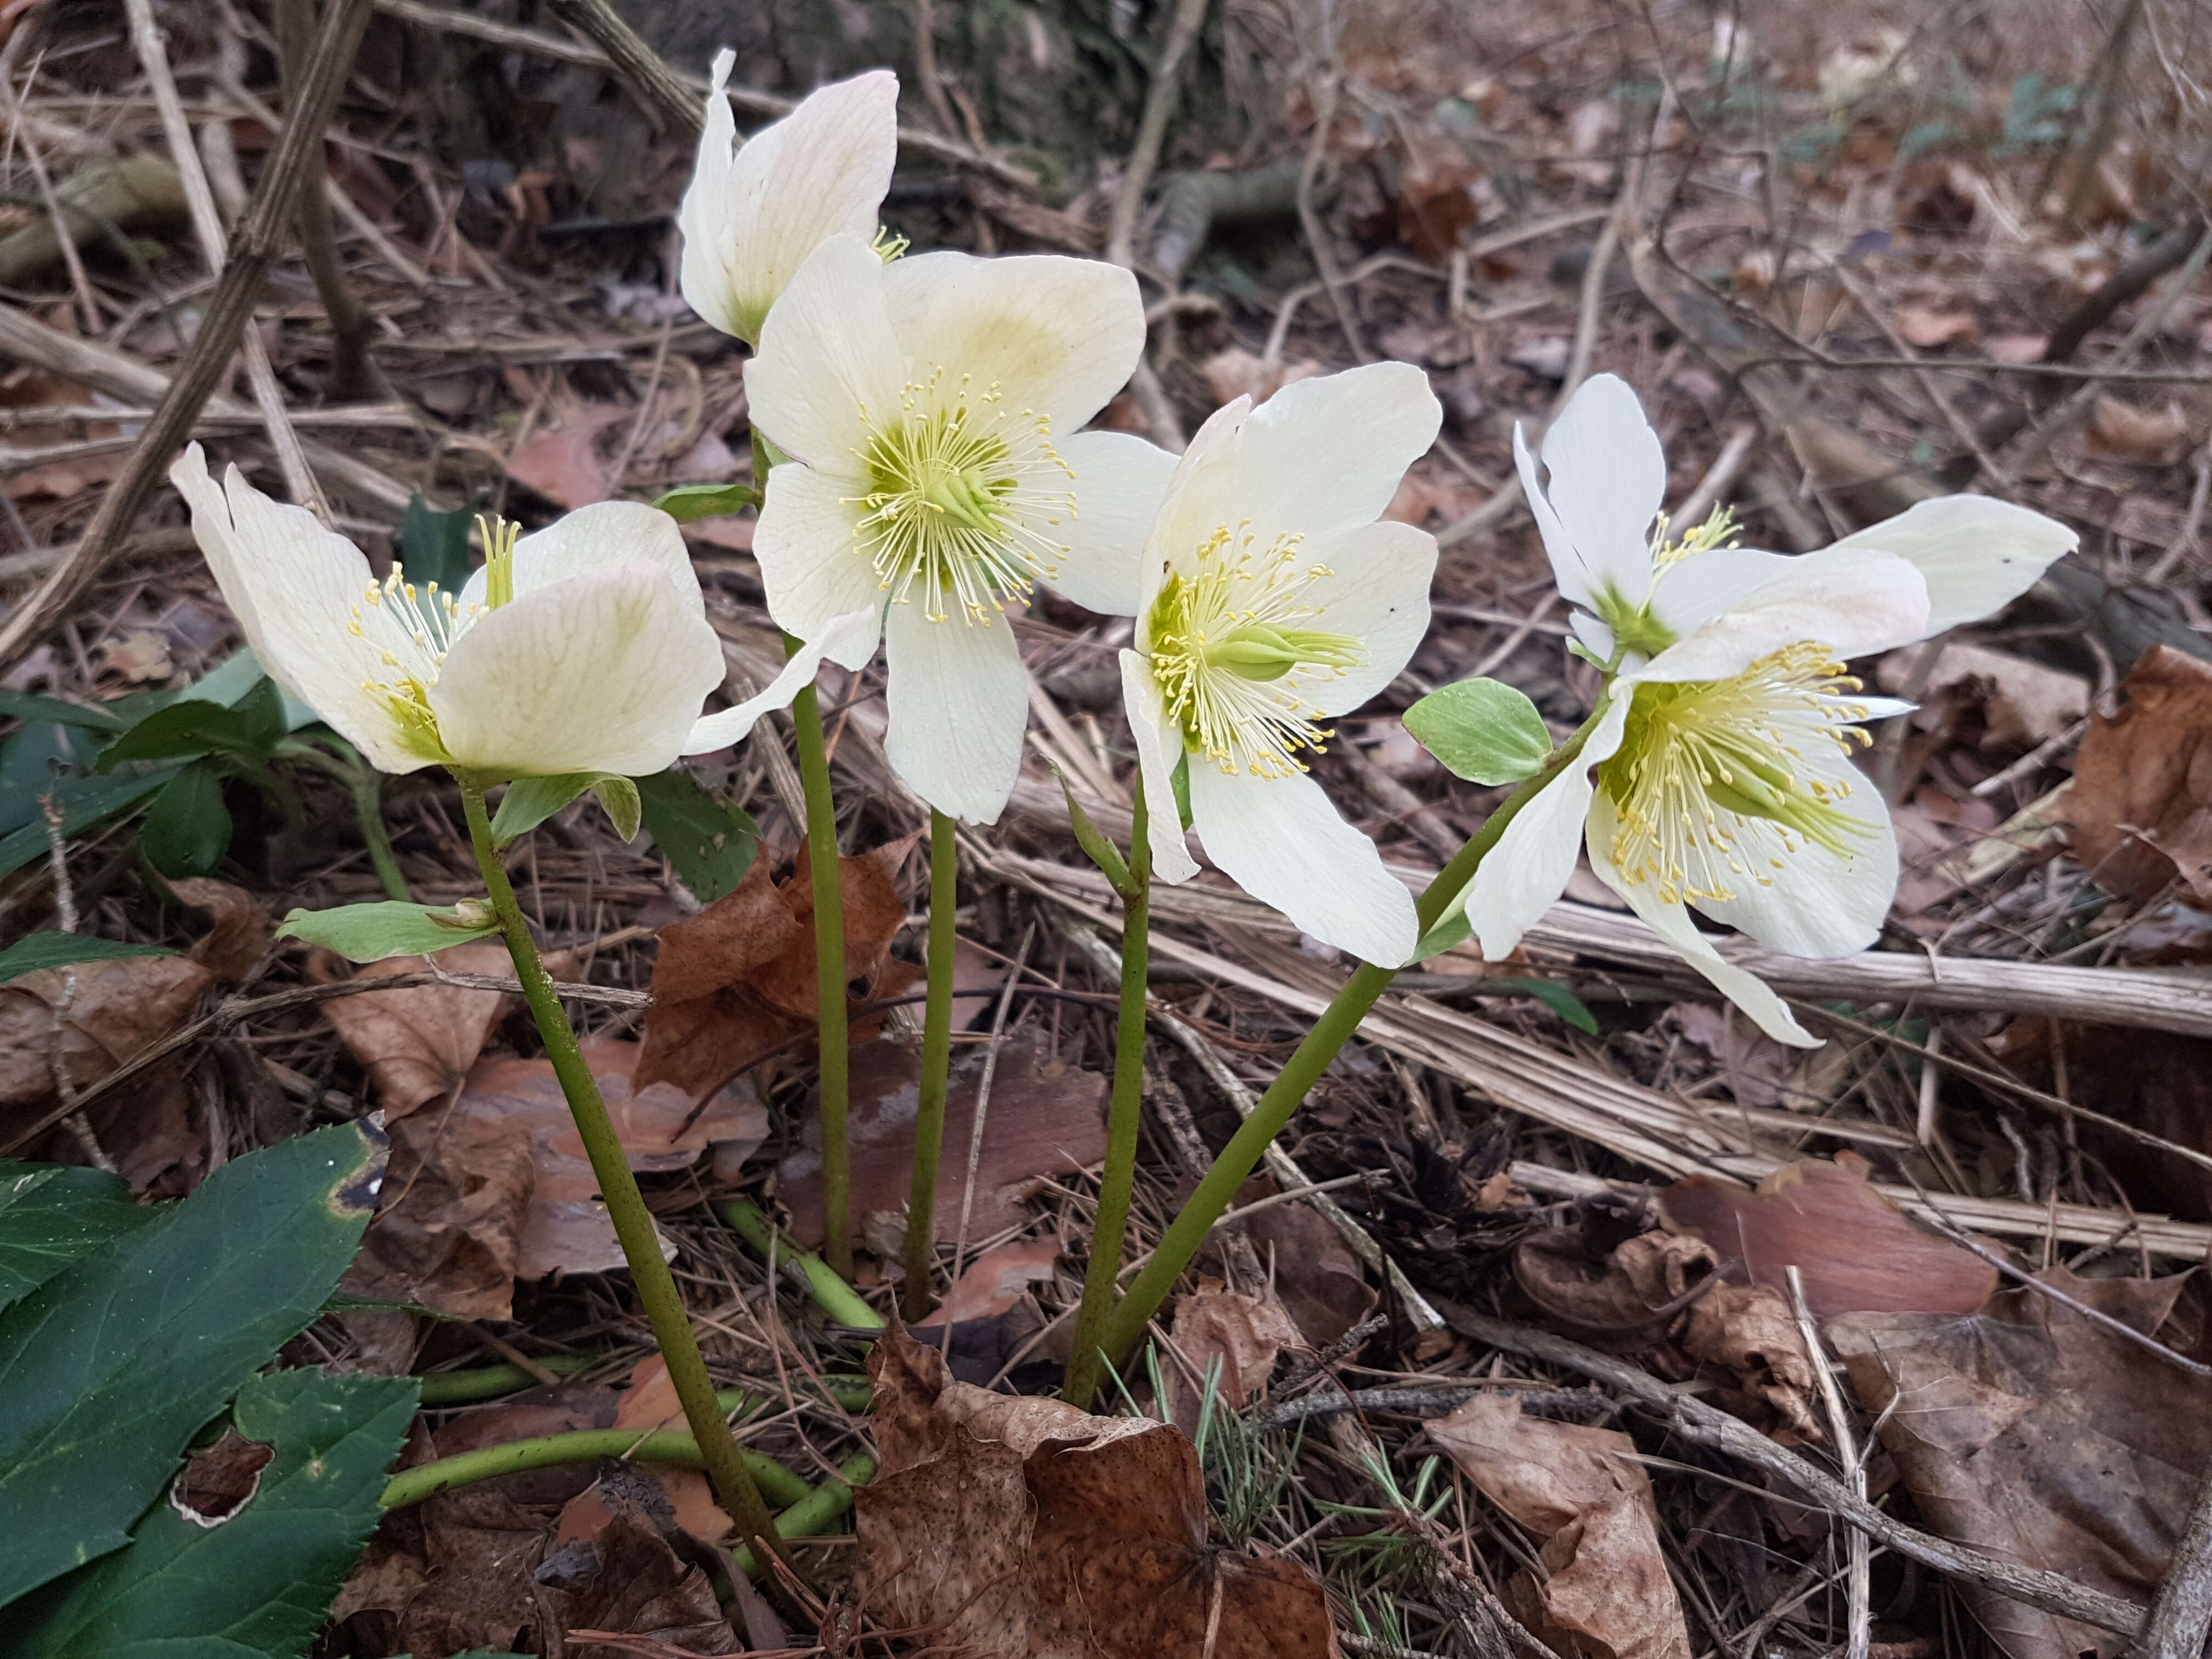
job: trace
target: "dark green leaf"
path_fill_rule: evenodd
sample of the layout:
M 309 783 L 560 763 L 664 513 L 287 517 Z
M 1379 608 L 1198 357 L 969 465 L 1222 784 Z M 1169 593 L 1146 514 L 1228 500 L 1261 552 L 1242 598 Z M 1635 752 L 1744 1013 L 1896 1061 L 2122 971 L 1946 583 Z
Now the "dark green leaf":
M 232 706 L 196 699 L 173 704 L 149 714 L 101 752 L 98 769 L 106 771 L 125 762 L 194 757 L 216 752 L 264 759 L 288 729 L 283 695 L 274 682 L 262 677 L 251 691 Z
M 652 504 L 669 514 L 679 523 L 688 523 L 716 517 L 729 516 L 756 506 L 758 498 L 755 490 L 745 483 L 683 485 L 665 492 Z
M 138 957 L 165 956 L 175 954 L 167 947 L 111 940 L 91 936 L 54 932 L 33 933 L 0 952 L 0 984 L 33 972 L 80 963 Z
M 161 1492 L 186 1442 L 282 1346 L 313 1322 L 354 1255 L 383 1175 L 384 1144 L 357 1123 L 298 1138 L 223 1164 L 193 1193 L 106 1249 L 81 1261 L 0 1314 L 0 1605 L 126 1543 L 127 1529 Z
M 394 901 L 340 907 L 318 911 L 295 908 L 275 931 L 276 939 L 295 938 L 328 948 L 354 962 L 367 963 L 404 955 L 425 954 L 481 938 L 496 931 L 497 924 L 485 900 L 471 900 L 450 910 Z
M 758 847 L 758 829 L 751 816 L 741 808 L 723 803 L 680 768 L 636 781 L 643 826 L 687 886 L 704 902 L 711 902 L 735 888 L 749 868 Z
M 52 721 L 76 727 L 112 732 L 123 731 L 125 722 L 106 708 L 90 707 L 58 699 L 0 688 L 0 716 L 10 716 L 27 721 Z
M 1486 988 L 1523 994 L 1540 1003 L 1576 1029 L 1594 1036 L 1598 1033 L 1598 1024 L 1589 1008 L 1568 989 L 1554 981 L 1534 979 L 1510 978 L 1486 981 Z
M 1517 690 L 1492 679 L 1474 679 L 1449 684 L 1414 703 L 1402 717 L 1407 732 L 1455 775 L 1474 782 L 1493 786 L 1521 781 L 1539 771 L 1553 748 L 1550 733 L 1531 701 Z
M 637 786 L 628 778 L 609 774 L 579 773 L 517 779 L 507 789 L 491 825 L 495 842 L 502 846 L 540 824 L 587 790 L 593 793 L 626 842 L 638 834 L 641 808 Z
M 27 725 L 0 740 L 0 837 L 29 824 L 42 822 L 38 797 L 71 774 L 84 769 L 105 737 L 52 721 Z
M 174 763 L 131 775 L 61 779 L 53 786 L 55 799 L 64 811 L 64 836 L 74 836 L 124 812 L 166 787 L 183 769 Z M 48 854 L 46 829 L 34 805 L 31 819 L 0 840 L 0 877 Z
M 187 1518 L 173 1500 L 155 1504 L 134 1528 L 131 1545 L 17 1607 L 17 1653 L 24 1659 L 160 1659 L 193 1650 L 287 1658 L 304 1651 L 380 1515 L 380 1494 L 416 1406 L 414 1378 L 336 1375 L 316 1370 L 289 1370 L 248 1380 L 234 1406 L 233 1426 L 241 1439 L 272 1449 L 249 1496 L 219 1517 Z
M 418 494 L 410 502 L 401 524 L 399 556 L 406 579 L 417 584 L 418 592 L 427 592 L 428 583 L 436 582 L 441 590 L 458 595 L 471 574 L 470 530 L 474 515 L 465 508 L 449 512 L 433 511 Z
M 161 875 L 172 879 L 209 874 L 218 865 L 228 847 L 232 831 L 232 819 L 222 798 L 222 778 L 210 761 L 202 759 L 190 763 L 156 795 L 141 831 L 141 846 L 149 861 Z
M 126 1183 L 115 1175 L 88 1168 L 0 1160 L 0 1310 L 18 1300 L 84 1255 L 153 1218 L 159 1212 L 132 1202 Z

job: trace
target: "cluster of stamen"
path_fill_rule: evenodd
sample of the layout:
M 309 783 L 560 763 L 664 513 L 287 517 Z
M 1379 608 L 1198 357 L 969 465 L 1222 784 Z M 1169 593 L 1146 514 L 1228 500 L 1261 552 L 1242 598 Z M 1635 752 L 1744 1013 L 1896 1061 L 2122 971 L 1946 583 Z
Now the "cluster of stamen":
M 1626 881 L 1654 886 L 1662 902 L 1731 900 L 1744 882 L 1769 886 L 1789 858 L 1811 845 L 1846 858 L 1872 833 L 1872 827 L 1842 807 L 1851 785 L 1813 761 L 1824 744 L 1846 753 L 1869 742 L 1860 725 L 1870 710 L 1853 697 L 1862 688 L 1824 645 L 1808 641 L 1775 651 L 1730 679 L 1715 682 L 1637 685 L 1620 751 L 1600 769 L 1599 781 L 1615 804 L 1618 822 L 1609 854 Z
M 1299 753 L 1319 753 L 1334 732 L 1317 724 L 1321 711 L 1303 695 L 1312 684 L 1336 679 L 1366 659 L 1358 640 L 1304 625 L 1323 612 L 1302 597 L 1315 581 L 1333 574 L 1325 566 L 1301 562 L 1298 535 L 1282 535 L 1261 548 L 1246 524 L 1233 531 L 1223 526 L 1196 550 L 1194 574 L 1170 573 L 1149 613 L 1150 662 L 1169 717 L 1181 729 L 1188 750 L 1214 761 L 1223 773 L 1279 779 L 1309 769 Z
M 1052 445 L 1049 416 L 1033 410 L 1010 410 L 996 382 L 976 392 L 965 375 L 951 385 L 941 368 L 903 387 L 898 419 L 878 426 L 858 456 L 867 473 L 869 491 L 843 502 L 863 509 L 855 526 L 855 550 L 868 559 L 893 603 L 921 602 L 931 622 L 949 621 L 955 611 L 965 623 L 987 626 L 1008 598 L 1027 599 L 1037 578 L 1054 575 L 1070 547 L 1048 533 L 1077 516 L 1073 471 Z
M 367 584 L 362 599 L 349 609 L 348 633 L 376 647 L 384 675 L 363 681 L 363 689 L 382 699 L 404 736 L 419 752 L 435 757 L 443 754 L 428 695 L 437 684 L 443 662 L 454 643 L 486 611 L 512 599 L 514 592 L 513 555 L 520 526 L 503 520 L 479 518 L 477 521 L 487 556 L 487 601 L 464 605 L 457 596 L 433 580 L 420 586 L 406 579 L 403 562 L 396 559 L 386 578 Z
M 1653 657 L 1675 641 L 1674 633 L 1652 613 L 1652 597 L 1667 573 L 1680 562 L 1694 555 L 1731 544 L 1738 531 L 1731 507 L 1717 506 L 1705 521 L 1678 538 L 1673 538 L 1671 519 L 1663 512 L 1657 515 L 1650 549 L 1651 578 L 1644 599 L 1633 605 L 1611 588 L 1598 599 L 1595 609 L 1613 631 L 1619 648 Z

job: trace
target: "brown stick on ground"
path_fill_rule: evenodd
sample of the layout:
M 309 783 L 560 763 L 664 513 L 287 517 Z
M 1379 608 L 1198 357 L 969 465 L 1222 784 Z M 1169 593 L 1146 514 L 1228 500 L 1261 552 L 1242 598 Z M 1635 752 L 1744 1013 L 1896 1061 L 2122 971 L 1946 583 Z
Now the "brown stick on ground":
M 2140 1659 L 2198 1659 L 2212 1626 L 2212 1474 L 2207 1474 L 2153 1610 L 2132 1652 Z
M 327 395 L 337 402 L 361 402 L 392 395 L 367 349 L 376 325 L 374 318 L 349 284 L 337 243 L 327 191 L 325 149 L 319 143 L 308 147 L 303 158 L 305 175 L 299 191 L 298 227 L 302 249 L 332 333 L 332 361 Z M 275 9 L 280 50 L 280 82 L 284 106 L 289 110 L 306 77 L 315 37 L 315 0 L 280 0 Z
M 667 64 L 605 0 L 552 0 L 553 13 L 605 53 L 614 72 L 631 90 L 656 126 L 664 131 L 696 138 L 704 122 L 703 105 L 698 95 L 678 79 Z
M 122 540 L 162 474 L 173 450 L 195 422 L 234 356 L 268 270 L 294 218 L 305 172 L 301 161 L 309 147 L 322 143 L 322 131 L 350 71 L 357 44 L 370 13 L 369 0 L 335 0 L 317 39 L 313 65 L 265 165 L 253 200 L 234 241 L 232 258 L 210 299 L 198 332 L 137 447 L 104 496 L 70 560 L 56 569 L 0 629 L 0 665 L 10 663 L 59 618 L 64 608 L 86 587 Z

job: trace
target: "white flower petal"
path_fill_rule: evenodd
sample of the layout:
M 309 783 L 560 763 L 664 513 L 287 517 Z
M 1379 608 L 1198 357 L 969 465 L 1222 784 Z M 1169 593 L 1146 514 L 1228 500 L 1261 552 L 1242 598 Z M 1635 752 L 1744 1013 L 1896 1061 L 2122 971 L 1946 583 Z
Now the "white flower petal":
M 1135 651 L 1124 649 L 1120 654 L 1125 708 L 1134 739 L 1148 810 L 1149 842 L 1155 878 L 1177 884 L 1197 874 L 1200 867 L 1189 853 L 1173 789 L 1173 770 L 1185 750 L 1181 732 L 1166 720 L 1162 697 L 1146 659 Z
M 1741 882 L 1733 900 L 1697 900 L 1695 908 L 1773 950 L 1805 957 L 1829 957 L 1863 950 L 1875 940 L 1894 896 L 1899 874 L 1899 851 L 1887 806 L 1879 788 L 1838 750 L 1824 757 L 1817 770 L 1832 790 L 1850 789 L 1839 805 L 1867 827 L 1847 858 L 1800 840 L 1794 852 L 1784 851 L 1772 827 L 1755 820 L 1744 823 L 1736 836 L 1737 851 L 1753 869 L 1765 866 L 1771 884 Z
M 1522 426 L 1516 421 L 1512 435 L 1514 456 L 1524 499 L 1538 527 L 1558 589 L 1571 605 L 1581 608 L 1572 620 L 1580 632 L 1589 610 L 1599 603 L 1599 584 L 1553 509 L 1540 479 L 1536 457 L 1528 447 Z M 1606 647 L 1602 651 L 1592 647 L 1602 661 L 1610 658 L 1611 629 L 1605 629 Z
M 784 667 L 771 682 L 751 697 L 728 709 L 699 718 L 692 726 L 681 752 L 687 756 L 710 752 L 741 742 L 764 714 L 787 708 L 800 690 L 813 682 L 823 660 L 857 654 L 864 660 L 872 653 L 882 622 L 878 610 L 871 608 L 848 613 L 834 619 L 818 640 L 805 641 L 787 659 Z
M 1434 537 L 1409 525 L 1381 520 L 1311 548 L 1315 561 L 1331 572 L 1302 591 L 1301 598 L 1318 611 L 1300 625 L 1358 639 L 1365 660 L 1336 678 L 1315 678 L 1305 685 L 1304 699 L 1328 717 L 1362 706 L 1396 678 L 1421 642 L 1431 623 L 1430 587 L 1437 556 Z
M 641 563 L 584 575 L 535 592 L 482 616 L 453 647 L 429 697 L 441 741 L 456 767 L 501 777 L 600 772 L 641 777 L 665 769 L 677 758 L 706 695 L 723 679 L 723 661 L 717 635 L 702 618 L 688 612 L 659 565 Z
M 1594 609 L 1611 592 L 1632 609 L 1641 605 L 1650 588 L 1650 529 L 1666 494 L 1667 471 L 1663 451 L 1632 390 L 1617 376 L 1599 374 L 1583 384 L 1545 435 L 1540 455 L 1549 477 L 1545 495 L 1574 562 L 1584 571 L 1589 598 L 1561 589 Z M 1546 528 L 1546 538 L 1556 572 L 1565 562 Z
M 1609 849 L 1617 823 L 1609 798 L 1600 792 L 1594 804 L 1589 824 L 1588 849 L 1594 872 L 1625 899 L 1633 912 L 1729 1000 L 1753 1019 L 1766 1035 L 1791 1046 L 1811 1048 L 1823 1046 L 1799 1024 L 1780 997 L 1753 974 L 1727 961 L 1697 928 L 1683 904 L 1663 902 L 1650 884 L 1626 883 L 1610 859 Z
M 1476 875 L 1445 913 L 1463 909 L 1486 960 L 1500 961 L 1511 953 L 1524 935 L 1562 896 L 1575 870 L 1595 790 L 1591 769 L 1618 752 L 1631 699 L 1623 694 L 1612 699 L 1576 761 L 1563 769 L 1517 813 L 1478 867 Z
M 1688 556 L 1656 577 L 1650 596 L 1651 614 L 1678 638 L 1692 632 L 1785 572 L 1796 556 L 1740 548 L 1716 548 Z
M 401 775 L 432 763 L 404 743 L 384 700 L 367 689 L 368 681 L 388 678 L 383 652 L 411 654 L 412 647 L 380 606 L 362 603 L 372 577 L 365 556 L 347 539 L 325 527 L 304 508 L 277 502 L 250 486 L 234 465 L 220 487 L 209 474 L 202 448 L 195 442 L 174 461 L 168 476 L 190 507 L 195 537 L 255 656 L 278 686 L 310 707 L 380 771 Z M 349 629 L 356 606 L 361 608 L 363 632 L 356 636 Z
M 1249 396 L 1241 396 L 1213 412 L 1193 437 L 1174 470 L 1149 541 L 1141 557 L 1137 640 L 1139 650 L 1150 648 L 1146 620 L 1170 566 L 1187 576 L 1194 569 L 1196 553 L 1226 514 L 1243 514 L 1233 498 L 1234 453 L 1252 403 Z
M 2076 533 L 2051 518 L 2016 505 L 1977 495 L 1955 495 L 1918 502 L 1904 513 L 1837 542 L 1837 548 L 1873 548 L 1893 553 L 1912 562 L 1921 572 L 1928 586 L 1930 613 L 1926 629 L 1929 635 L 1992 614 L 2030 587 L 2048 566 L 2078 545 Z
M 884 292 L 894 333 L 906 358 L 908 379 L 922 385 L 940 370 L 950 384 L 965 380 L 974 393 L 993 389 L 1009 410 L 1036 412 L 1049 420 L 1054 435 L 1073 434 L 1125 386 L 1141 354 L 1146 331 L 1142 301 L 1134 276 L 1115 265 L 1055 254 L 983 258 L 955 251 L 900 258 L 885 270 Z
M 871 239 L 896 160 L 896 76 L 878 70 L 816 90 L 792 112 L 737 149 L 734 125 L 724 91 L 734 58 L 726 50 L 716 56 L 696 171 L 678 216 L 685 240 L 680 281 L 686 300 L 706 321 L 750 343 L 759 339 L 763 319 L 806 258 L 828 237 L 842 234 Z
M 1730 678 L 1762 657 L 1785 646 L 1812 641 L 1826 647 L 1838 661 L 1870 654 L 1925 637 L 1928 615 L 1925 584 L 1915 567 L 1895 556 L 1863 549 L 1834 547 L 1785 561 L 1781 573 L 1635 672 L 1634 679 L 1672 682 Z
M 1103 615 L 1134 615 L 1143 585 L 1140 568 L 1145 547 L 1176 467 L 1176 456 L 1132 434 L 1086 430 L 1060 441 L 1056 447 L 1075 474 L 1071 488 L 1078 503 L 1075 517 L 1036 526 L 1039 532 L 1066 548 L 1058 571 L 1045 585 L 1077 605 Z
M 850 502 L 850 486 L 836 477 L 792 462 L 772 468 L 765 500 L 755 530 L 753 552 L 760 566 L 769 613 L 785 631 L 805 640 L 823 639 L 835 619 L 857 611 L 882 611 L 882 582 L 856 544 L 856 507 Z M 847 632 L 830 658 L 849 670 L 861 667 L 874 653 L 876 635 Z
M 665 512 L 640 502 L 610 501 L 590 504 L 562 516 L 544 529 L 519 538 L 514 550 L 514 598 L 580 575 L 635 563 L 652 563 L 665 570 L 678 600 L 690 614 L 704 617 L 703 599 L 690 557 L 675 520 Z M 478 566 L 459 596 L 464 609 L 483 603 L 488 588 L 487 567 Z
M 1194 823 L 1209 860 L 1253 896 L 1279 910 L 1307 933 L 1376 964 L 1393 968 L 1405 962 L 1419 937 L 1413 901 L 1405 886 L 1386 870 L 1374 842 L 1341 817 L 1317 782 L 1304 772 L 1272 779 L 1246 774 L 1225 775 L 1201 757 L 1194 757 L 1188 771 Z
M 868 242 L 854 235 L 827 239 L 804 263 L 781 295 L 761 331 L 758 353 L 744 368 L 750 415 L 784 453 L 817 469 L 859 481 L 866 477 L 860 456 L 869 440 L 869 418 L 890 418 L 899 410 L 905 378 L 904 356 L 892 330 L 884 299 L 884 266 Z
M 989 824 L 1000 817 L 1018 774 L 1028 718 L 1028 683 L 1012 627 L 1003 617 L 984 626 L 954 619 L 932 623 L 919 603 L 891 605 L 885 623 L 889 723 L 884 750 L 891 764 L 911 788 L 940 812 L 971 823 Z

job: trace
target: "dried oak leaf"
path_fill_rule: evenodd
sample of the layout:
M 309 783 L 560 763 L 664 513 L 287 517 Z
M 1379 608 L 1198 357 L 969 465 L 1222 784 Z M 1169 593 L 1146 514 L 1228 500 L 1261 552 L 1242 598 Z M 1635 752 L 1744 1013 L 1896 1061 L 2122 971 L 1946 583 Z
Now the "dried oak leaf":
M 781 884 L 771 879 L 764 860 L 756 859 L 738 886 L 698 914 L 662 927 L 652 987 L 654 1003 L 646 1016 L 641 1083 L 668 1082 L 693 1093 L 712 1087 L 782 1043 L 814 1029 L 817 1008 L 813 938 L 813 902 L 808 863 L 803 850 L 792 876 Z M 906 915 L 895 874 L 916 839 L 911 836 L 839 861 L 848 981 L 866 982 L 865 1001 L 897 994 L 912 977 L 912 966 L 889 957 L 889 948 Z M 874 1036 L 873 1021 L 854 1021 L 855 1041 Z
M 1730 1282 L 1786 1289 L 1786 1267 L 1800 1268 L 1808 1308 L 1819 1319 L 1856 1311 L 1962 1314 L 1978 1309 L 1996 1287 L 1996 1270 L 1970 1252 L 1918 1226 L 1872 1187 L 1864 1162 L 1845 1152 L 1835 1161 L 1800 1160 L 1780 1166 L 1752 1191 L 1696 1176 L 1677 1182 L 1658 1196 L 1670 1227 L 1710 1243 Z
M 184 957 L 148 957 L 94 962 L 26 974 L 0 987 L 0 1115 L 30 1116 L 56 1103 L 58 1072 L 79 1093 L 98 1082 L 137 1053 L 173 1033 L 188 1018 L 199 995 L 213 981 L 208 969 Z M 57 1030 L 55 1012 L 67 998 L 67 1014 Z
M 1010 1042 L 1000 1056 L 993 1082 L 970 1211 L 969 1234 L 986 1235 L 1029 1220 L 1019 1195 L 1038 1179 L 1087 1168 L 1103 1158 L 1106 1079 L 1098 1073 L 1042 1062 L 1034 1048 Z M 872 1212 L 898 1212 L 908 1198 L 920 1068 L 917 1053 L 904 1045 L 877 1041 L 852 1051 L 849 1089 L 849 1212 L 858 1226 Z M 975 1051 L 954 1063 L 950 1078 L 945 1139 L 934 1214 L 939 1243 L 957 1237 L 967 1177 L 967 1156 L 984 1055 Z M 779 1168 L 779 1194 L 791 1212 L 793 1236 L 811 1249 L 824 1238 L 820 1154 L 811 1149 L 791 1155 Z
M 2212 1450 L 2212 1379 L 2186 1372 L 2028 1287 L 2001 1292 L 1969 1316 L 1859 1313 L 1829 1321 L 1825 1328 L 1924 1522 L 1941 1534 L 2003 1559 L 2058 1572 L 2098 1590 L 2148 1604 L 2163 1582 Z M 2130 1640 L 2079 1625 L 1963 1583 L 1960 1588 L 1981 1623 L 2011 1659 L 2073 1659 L 2082 1653 L 2118 1656 Z M 2155 1334 L 2171 1312 L 2185 1276 L 2155 1280 L 2085 1279 L 2053 1267 L 2037 1277 L 2142 1333 Z
M 330 998 L 319 1005 L 320 1012 L 370 1076 L 378 1103 L 390 1121 L 402 1118 L 431 1100 L 450 1093 L 470 1072 L 492 1031 L 515 1000 L 504 992 L 437 983 Z M 514 967 L 504 944 L 480 941 L 451 946 L 430 955 L 395 957 L 362 966 L 353 977 L 357 981 L 422 973 L 428 963 L 453 973 L 510 975 Z
M 887 1626 L 929 1627 L 931 1642 L 989 1659 L 1294 1659 L 1338 1654 L 1322 1587 L 1294 1560 L 1250 1557 L 1212 1547 L 1196 1450 L 1177 1430 L 1142 1418 L 1096 1418 L 1057 1401 L 1003 1395 L 948 1380 L 940 1355 L 893 1331 L 870 1357 L 882 1474 L 856 1494 L 864 1605 Z
M 2074 786 L 2060 805 L 2060 815 L 2071 834 L 2075 856 L 2108 891 L 2129 899 L 2148 900 L 2178 876 L 2197 902 L 2212 902 L 2212 666 L 2166 646 L 2154 646 L 2139 659 L 2124 684 L 2128 700 L 2115 715 L 2094 717 L 2076 758 Z
M 380 1208 L 346 1282 L 356 1295 L 419 1303 L 456 1318 L 509 1318 L 514 1280 L 563 1273 L 611 1271 L 623 1265 L 622 1253 L 551 1063 L 535 1059 L 478 1061 L 453 1102 L 413 1113 L 392 1125 L 392 1159 Z M 639 1046 L 619 1039 L 586 1042 L 584 1050 L 634 1170 L 664 1171 L 688 1167 L 714 1142 L 758 1141 L 766 1133 L 765 1111 L 743 1084 L 723 1091 L 694 1117 L 691 1097 L 665 1083 L 632 1088 Z
M 1503 1392 L 1478 1395 L 1428 1428 L 1431 1437 L 1481 1492 L 1538 1539 L 1544 1577 L 1523 1570 L 1508 1583 L 1504 1599 L 1517 1618 L 1565 1659 L 1687 1659 L 1691 1651 L 1683 1616 L 1659 1544 L 1649 1481 L 1628 1436 L 1617 1431 L 1523 1417 L 1518 1398 Z

